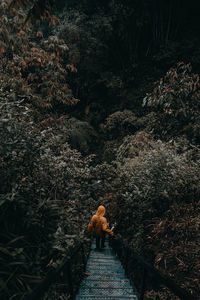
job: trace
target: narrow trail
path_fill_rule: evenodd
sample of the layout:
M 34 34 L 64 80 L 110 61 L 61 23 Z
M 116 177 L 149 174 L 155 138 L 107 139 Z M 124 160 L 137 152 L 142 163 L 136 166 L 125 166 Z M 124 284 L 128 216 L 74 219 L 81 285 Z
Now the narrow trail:
M 107 240 L 104 247 L 106 248 L 100 250 L 96 249 L 95 241 L 92 244 L 91 251 L 89 257 L 86 268 L 86 273 L 87 275 L 82 282 L 79 289 L 76 300 L 88 299 L 86 300 L 98 299 L 103 300 L 101 299 L 123 300 L 127 299 L 134 300 L 138 300 L 136 293 L 130 283 L 129 279 L 126 277 L 124 269 L 119 260 L 116 256 L 112 248 L 109 245 Z

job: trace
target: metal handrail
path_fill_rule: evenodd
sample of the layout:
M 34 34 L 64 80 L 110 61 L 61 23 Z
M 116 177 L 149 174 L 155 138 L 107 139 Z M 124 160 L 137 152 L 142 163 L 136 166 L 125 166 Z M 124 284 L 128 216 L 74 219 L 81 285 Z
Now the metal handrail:
M 142 267 L 143 268 L 142 285 L 140 292 L 140 297 L 139 295 L 140 300 L 143 300 L 144 296 L 145 288 L 145 284 L 147 273 L 151 273 L 153 276 L 157 281 L 157 283 L 165 285 L 168 288 L 177 296 L 182 300 L 197 300 L 197 298 L 187 291 L 179 286 L 170 278 L 164 275 L 159 271 L 151 265 L 145 261 L 143 257 L 138 255 L 132 248 L 124 243 L 119 239 L 115 237 L 113 237 L 110 242 L 113 248 L 120 257 L 120 250 L 126 249 L 133 257 Z M 130 257 L 127 258 L 130 259 Z
M 85 266 L 84 247 L 84 241 L 81 241 L 78 247 L 77 248 L 70 257 L 65 258 L 61 264 L 54 270 L 50 271 L 47 275 L 38 286 L 33 289 L 25 298 L 25 300 L 39 300 L 53 283 L 55 283 L 61 273 L 62 272 L 67 274 L 67 276 L 69 287 L 70 299 L 74 299 L 74 293 L 72 277 L 72 266 L 71 262 L 75 255 L 81 251 L 82 253 L 82 257 L 83 263 Z
M 151 273 L 157 281 L 157 283 L 162 284 L 169 288 L 172 292 L 182 300 L 198 300 L 195 297 L 185 290 L 177 285 L 173 280 L 164 275 L 159 271 L 145 261 L 143 257 L 138 255 L 132 248 L 115 237 L 110 240 L 112 246 L 116 253 L 120 256 L 120 251 L 123 250 L 129 251 L 134 258 L 143 268 L 142 285 L 139 298 L 143 300 L 145 289 L 145 284 L 147 273 Z M 48 289 L 58 278 L 61 272 L 66 272 L 69 286 L 70 299 L 74 299 L 74 293 L 72 277 L 72 266 L 71 262 L 74 257 L 78 252 L 82 251 L 82 257 L 83 263 L 85 266 L 84 246 L 84 242 L 81 242 L 77 248 L 73 253 L 70 258 L 65 258 L 63 262 L 55 270 L 51 271 L 47 274 L 46 278 L 42 280 L 42 282 L 25 297 L 25 300 L 39 300 L 40 298 Z M 130 259 L 130 257 L 127 258 Z

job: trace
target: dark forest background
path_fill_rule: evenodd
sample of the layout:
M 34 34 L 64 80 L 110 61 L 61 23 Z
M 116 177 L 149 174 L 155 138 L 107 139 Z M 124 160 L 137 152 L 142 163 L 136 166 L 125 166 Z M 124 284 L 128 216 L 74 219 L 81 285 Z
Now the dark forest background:
M 60 264 L 63 258 L 71 253 L 80 240 L 88 241 L 86 229 L 91 216 L 99 204 L 105 204 L 110 225 L 116 221 L 115 234 L 128 244 L 151 264 L 198 298 L 199 292 L 199 256 L 200 142 L 200 23 L 198 1 L 172 0 L 167 1 L 151 0 L 81 0 L 56 1 L 0 0 L 0 200 L 0 299 L 5 300 L 22 299 L 53 269 Z M 158 287 L 149 277 L 145 299 L 178 299 L 166 289 Z M 69 288 L 61 277 L 59 282 L 45 295 L 44 299 L 68 299 Z M 84 266 L 73 264 L 73 274 L 81 274 Z M 130 271 L 130 275 L 138 283 L 138 273 Z M 77 288 L 80 278 L 76 278 Z

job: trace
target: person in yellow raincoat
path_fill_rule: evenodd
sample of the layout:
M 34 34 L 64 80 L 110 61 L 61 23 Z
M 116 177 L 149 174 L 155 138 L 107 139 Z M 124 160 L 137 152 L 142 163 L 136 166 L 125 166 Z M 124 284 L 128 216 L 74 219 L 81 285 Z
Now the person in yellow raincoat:
M 105 207 L 101 205 L 101 206 L 98 207 L 96 214 L 92 217 L 90 222 L 88 225 L 88 232 L 94 232 L 96 239 L 96 247 L 99 248 L 101 243 L 101 248 L 105 247 L 104 246 L 105 241 L 105 237 L 106 231 L 109 235 L 113 236 L 114 235 L 113 231 L 108 228 L 108 225 L 107 220 L 104 216 L 106 212 L 106 211 Z

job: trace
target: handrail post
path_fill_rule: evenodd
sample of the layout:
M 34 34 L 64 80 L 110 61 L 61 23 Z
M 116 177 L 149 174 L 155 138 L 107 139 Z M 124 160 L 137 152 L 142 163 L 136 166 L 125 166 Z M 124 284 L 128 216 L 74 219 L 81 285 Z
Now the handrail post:
M 128 275 L 129 261 L 131 256 L 130 249 L 128 248 L 126 249 L 125 250 L 125 270 L 127 273 Z
M 70 298 L 71 299 L 73 300 L 74 298 L 73 286 L 72 277 L 72 268 L 70 260 L 67 265 L 67 270 L 68 282 L 69 286 Z
M 142 271 L 142 280 L 140 294 L 140 300 L 143 300 L 144 298 L 145 290 L 146 276 L 145 268 L 143 266 Z
M 85 254 L 84 247 L 84 243 L 82 243 L 81 247 L 82 255 L 82 259 L 84 267 L 85 267 Z

